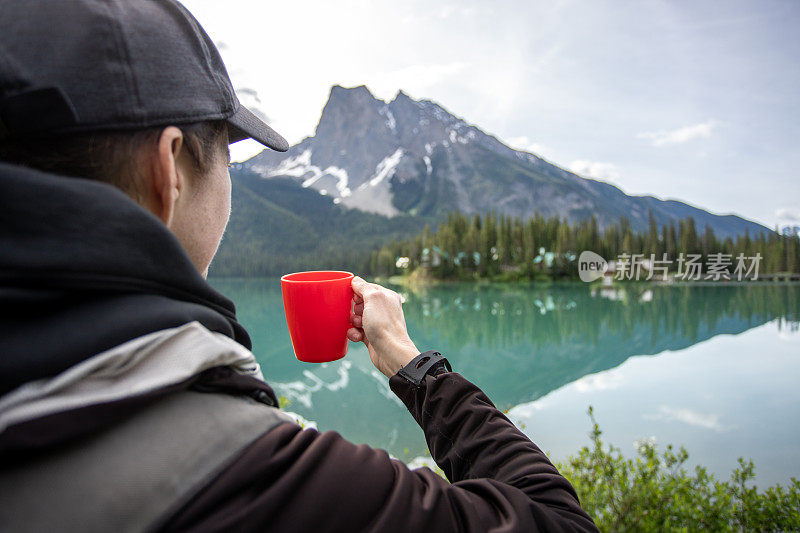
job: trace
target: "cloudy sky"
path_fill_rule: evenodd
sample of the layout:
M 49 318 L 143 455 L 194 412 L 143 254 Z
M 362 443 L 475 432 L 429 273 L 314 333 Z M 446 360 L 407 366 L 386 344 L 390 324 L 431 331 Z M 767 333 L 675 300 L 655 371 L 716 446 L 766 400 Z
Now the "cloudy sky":
M 429 98 L 514 147 L 531 151 L 577 173 L 610 181 L 629 193 L 679 199 L 717 213 L 735 213 L 768 225 L 800 224 L 800 1 L 721 1 L 534 1 L 342 0 L 277 2 L 257 0 L 183 0 L 218 45 L 243 102 L 256 105 L 292 144 L 313 133 L 332 84 L 368 86 L 379 99 L 392 99 L 399 88 L 415 98 Z M 252 147 L 239 146 L 234 155 L 252 154 Z

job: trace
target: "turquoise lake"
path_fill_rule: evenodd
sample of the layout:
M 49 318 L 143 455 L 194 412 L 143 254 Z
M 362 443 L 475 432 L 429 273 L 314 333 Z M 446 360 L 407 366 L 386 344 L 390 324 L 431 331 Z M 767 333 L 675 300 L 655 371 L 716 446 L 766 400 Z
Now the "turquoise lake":
M 589 443 L 587 407 L 592 406 L 606 440 L 633 456 L 637 439 L 654 439 L 658 446 L 683 444 L 690 453 L 689 466 L 700 463 L 727 479 L 739 456 L 755 460 L 757 485 L 784 483 L 800 475 L 800 286 L 768 284 L 705 286 L 653 286 L 635 283 L 619 288 L 603 288 L 574 283 L 561 285 L 447 285 L 416 291 L 392 286 L 407 298 L 404 306 L 409 333 L 420 350 L 437 349 L 447 356 L 456 370 L 481 387 L 553 460 L 563 459 Z M 363 345 L 351 343 L 345 359 L 317 366 L 295 360 L 285 322 L 278 279 L 211 279 L 212 285 L 236 302 L 239 318 L 249 332 L 266 380 L 290 402 L 286 409 L 315 422 L 320 430 L 336 430 L 350 440 L 382 448 L 405 462 L 428 453 L 421 431 L 389 389 L 387 379 L 374 368 Z

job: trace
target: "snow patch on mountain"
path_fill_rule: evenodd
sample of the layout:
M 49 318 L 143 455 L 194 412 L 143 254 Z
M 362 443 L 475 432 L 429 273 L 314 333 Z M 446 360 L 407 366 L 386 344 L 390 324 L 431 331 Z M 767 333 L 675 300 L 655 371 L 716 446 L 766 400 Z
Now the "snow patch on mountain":
M 304 178 L 301 184 L 302 188 L 308 188 L 325 176 L 331 176 L 337 179 L 336 188 L 339 196 L 346 197 L 351 195 L 351 191 L 348 186 L 349 182 L 349 177 L 345 169 L 334 166 L 328 166 L 324 170 L 315 165 L 311 164 L 311 157 L 312 153 L 310 149 L 306 149 L 299 155 L 285 159 L 275 168 L 271 170 L 259 169 L 254 169 L 266 177 L 285 176 Z M 325 189 L 320 189 L 320 194 L 327 195 L 328 191 Z
M 399 148 L 392 154 L 384 158 L 376 167 L 375 173 L 369 181 L 369 186 L 375 186 L 377 185 L 386 178 L 392 176 L 403 154 L 403 148 Z
M 426 167 L 426 171 L 427 175 L 431 175 L 432 171 L 432 165 L 430 157 L 426 155 L 427 156 L 423 156 L 423 159 L 425 163 Z
M 396 129 L 396 121 L 394 116 L 392 112 L 387 105 L 383 105 L 379 110 L 379 114 L 387 119 L 385 123 L 390 130 L 395 131 Z
M 300 155 L 284 159 L 279 166 L 272 170 L 266 171 L 266 177 L 281 176 L 303 177 L 309 172 L 319 171 L 319 168 L 311 165 L 311 150 L 306 148 Z M 308 187 L 304 183 L 303 187 Z M 262 170 L 256 169 L 253 170 Z
M 609 185 L 582 178 L 530 152 L 514 149 L 429 100 L 416 101 L 401 92 L 389 103 L 375 98 L 364 86 L 348 89 L 333 87 L 314 136 L 303 140 L 284 154 L 267 150 L 244 166 L 264 177 L 287 176 L 304 187 L 313 187 L 341 206 L 393 216 L 400 214 L 394 200 L 413 216 L 455 209 L 469 214 L 494 209 L 502 213 L 526 217 L 537 211 L 546 216 L 566 216 L 572 223 L 590 211 L 596 214 L 601 226 L 617 222 L 620 211 L 629 215 L 634 227 L 646 227 L 648 210 L 655 210 L 659 223 L 684 216 L 692 208 L 676 202 L 662 202 L 651 198 L 629 197 Z M 713 217 L 701 211 L 696 213 L 725 234 L 741 233 L 748 225 L 752 233 L 764 229 L 747 221 Z M 486 159 L 487 151 L 495 156 Z M 432 172 L 436 162 L 436 177 Z
M 340 196 L 344 197 L 349 196 L 351 192 L 348 186 L 349 178 L 345 169 L 333 166 L 329 166 L 323 171 L 323 175 L 331 175 L 338 179 L 336 186 Z

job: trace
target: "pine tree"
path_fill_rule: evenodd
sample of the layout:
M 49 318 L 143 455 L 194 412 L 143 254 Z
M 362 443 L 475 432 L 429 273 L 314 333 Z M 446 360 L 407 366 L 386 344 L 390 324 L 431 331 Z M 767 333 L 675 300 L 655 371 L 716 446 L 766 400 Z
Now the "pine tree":
M 654 254 L 660 259 L 663 248 L 659 240 L 658 224 L 652 210 L 648 210 L 648 234 L 644 251 L 645 255 Z
M 699 252 L 698 241 L 698 236 L 696 231 L 694 219 L 689 217 L 679 222 L 679 251 L 688 254 L 695 254 Z
M 719 247 L 716 241 L 713 230 L 709 224 L 706 224 L 705 229 L 702 240 L 702 251 L 703 255 L 706 260 L 709 256 L 709 254 L 714 253 L 719 251 Z
M 538 271 L 533 262 L 541 249 L 558 254 L 561 272 L 573 276 L 570 265 L 562 256 L 568 252 L 595 251 L 611 261 L 622 253 L 651 255 L 666 253 L 674 271 L 678 254 L 704 254 L 704 262 L 712 252 L 731 254 L 733 262 L 739 252 L 749 258 L 761 253 L 760 273 L 800 272 L 800 237 L 781 235 L 775 232 L 760 233 L 753 239 L 747 231 L 735 239 L 727 237 L 720 242 L 709 225 L 705 227 L 702 236 L 698 236 L 693 218 L 679 220 L 676 229 L 675 220 L 658 227 L 653 213 L 648 214 L 648 228 L 644 231 L 633 231 L 629 220 L 625 217 L 601 231 L 595 217 L 572 224 L 557 216 L 546 218 L 538 214 L 528 219 L 496 214 L 491 211 L 482 216 L 474 214 L 471 219 L 458 212 L 449 214 L 434 233 L 429 226 L 414 238 L 390 243 L 366 256 L 331 249 L 328 256 L 343 268 L 355 265 L 381 275 L 397 273 L 396 262 L 398 257 L 409 257 L 410 270 L 419 266 L 425 248 L 430 255 L 435 246 L 440 252 L 441 263 L 433 272 L 440 277 L 491 277 L 499 273 L 501 265 L 516 267 L 522 275 L 534 277 Z M 259 274 L 262 263 L 257 260 L 258 252 L 254 251 L 241 261 L 253 275 Z M 294 266 L 286 263 L 287 270 Z

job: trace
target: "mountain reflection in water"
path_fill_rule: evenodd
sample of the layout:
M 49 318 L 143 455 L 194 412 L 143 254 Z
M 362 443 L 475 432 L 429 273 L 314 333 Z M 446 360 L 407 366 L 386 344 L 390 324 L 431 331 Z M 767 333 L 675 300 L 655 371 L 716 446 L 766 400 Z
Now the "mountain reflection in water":
M 537 286 L 452 284 L 413 291 L 403 287 L 392 287 L 406 296 L 405 311 L 409 332 L 419 350 L 437 349 L 446 355 L 455 369 L 480 386 L 501 410 L 530 402 L 583 377 L 617 367 L 633 356 L 662 354 L 663 358 L 724 333 L 735 335 L 773 320 L 787 332 L 797 331 L 800 314 L 800 287 L 791 285 L 658 286 L 646 284 L 628 284 L 616 289 L 573 284 Z M 283 313 L 279 279 L 228 280 L 212 279 L 212 284 L 236 303 L 239 317 L 251 335 L 255 353 L 270 384 L 291 403 L 287 409 L 317 422 L 321 430 L 335 429 L 351 440 L 386 449 L 400 458 L 422 454 L 426 448 L 420 431 L 388 388 L 387 380 L 374 369 L 362 344 L 352 344 L 345 359 L 321 365 L 302 364 L 294 358 Z

